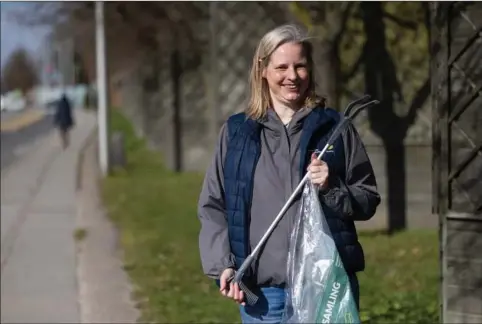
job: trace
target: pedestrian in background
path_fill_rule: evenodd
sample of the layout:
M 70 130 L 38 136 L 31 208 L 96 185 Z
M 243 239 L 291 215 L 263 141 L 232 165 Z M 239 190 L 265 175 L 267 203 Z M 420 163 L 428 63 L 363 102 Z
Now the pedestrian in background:
M 69 145 L 70 139 L 69 134 L 71 129 L 74 125 L 74 122 L 72 110 L 72 106 L 68 98 L 65 93 L 64 93 L 59 101 L 57 105 L 56 110 L 54 117 L 54 125 L 58 128 L 62 146 L 65 150 Z

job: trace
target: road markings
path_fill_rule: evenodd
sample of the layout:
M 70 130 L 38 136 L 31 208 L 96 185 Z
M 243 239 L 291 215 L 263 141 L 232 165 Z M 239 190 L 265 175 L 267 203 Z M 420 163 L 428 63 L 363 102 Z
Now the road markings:
M 35 110 L 31 109 L 33 110 L 28 110 L 16 117 L 9 118 L 8 120 L 1 120 L 0 132 L 15 132 L 28 126 L 42 119 L 45 115 L 44 111 L 39 110 Z

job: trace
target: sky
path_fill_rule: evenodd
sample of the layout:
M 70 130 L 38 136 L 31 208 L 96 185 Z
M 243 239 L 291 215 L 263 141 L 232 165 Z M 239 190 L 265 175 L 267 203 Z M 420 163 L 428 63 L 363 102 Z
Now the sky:
M 37 51 L 48 33 L 48 28 L 44 27 L 26 27 L 19 24 L 11 19 L 8 19 L 8 14 L 16 10 L 28 9 L 34 3 L 26 2 L 10 2 L 2 1 L 0 2 L 1 18 L 1 24 L 0 49 L 1 55 L 0 60 L 2 67 L 9 55 L 16 49 L 20 47 L 24 47 L 35 57 Z

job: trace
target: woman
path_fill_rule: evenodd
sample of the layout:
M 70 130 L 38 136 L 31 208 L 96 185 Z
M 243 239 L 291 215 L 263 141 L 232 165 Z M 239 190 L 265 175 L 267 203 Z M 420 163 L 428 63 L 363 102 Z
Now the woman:
M 218 281 L 221 294 L 239 303 L 243 323 L 279 323 L 283 314 L 289 238 L 299 206 L 300 199 L 293 203 L 244 277 L 246 284 L 260 297 L 256 306 L 245 305 L 243 293 L 236 284 L 226 282 L 258 242 L 306 172 L 310 171 L 310 179 L 319 189 L 321 203 L 345 267 L 357 302 L 359 298 L 358 282 L 355 273 L 364 269 L 364 258 L 354 224 L 354 220 L 368 220 L 373 216 L 380 201 L 373 169 L 359 136 L 351 124 L 325 154 L 323 161 L 316 160 L 314 152 L 324 146 L 339 117 L 335 111 L 324 107 L 324 101 L 315 94 L 313 71 L 312 47 L 301 29 L 294 25 L 283 25 L 269 32 L 261 39 L 254 56 L 250 77 L 251 97 L 246 112 L 231 116 L 221 129 L 217 148 L 211 165 L 207 172 L 199 200 L 198 211 L 201 227 L 199 242 L 203 269 L 206 275 Z

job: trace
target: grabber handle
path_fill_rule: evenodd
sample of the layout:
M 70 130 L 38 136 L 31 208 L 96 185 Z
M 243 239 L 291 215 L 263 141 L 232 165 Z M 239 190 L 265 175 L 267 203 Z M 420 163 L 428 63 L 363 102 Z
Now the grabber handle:
M 252 261 L 247 259 L 251 258 L 252 260 L 254 257 L 253 255 L 249 255 L 245 262 L 242 265 L 239 270 L 235 271 L 235 274 L 227 279 L 227 283 L 233 282 L 238 284 L 240 288 L 243 292 L 245 297 L 246 302 L 251 306 L 257 303 L 259 297 L 255 294 L 246 286 L 242 280 L 243 277 L 247 267 L 251 265 Z

